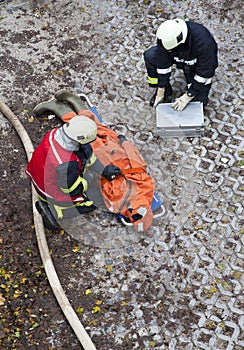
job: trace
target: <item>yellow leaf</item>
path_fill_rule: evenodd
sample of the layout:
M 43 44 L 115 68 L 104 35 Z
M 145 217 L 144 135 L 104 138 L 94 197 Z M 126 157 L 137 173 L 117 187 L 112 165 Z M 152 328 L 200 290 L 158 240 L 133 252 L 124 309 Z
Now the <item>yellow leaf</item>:
M 105 267 L 108 272 L 111 272 L 113 269 L 114 268 L 110 265 L 108 265 Z
M 63 75 L 64 73 L 61 69 L 60 70 L 51 72 L 51 73 L 53 76 L 58 75 Z
M 240 280 L 241 277 L 243 273 L 239 271 L 234 271 L 233 276 L 235 279 Z
M 3 297 L 2 293 L 0 293 L 0 306 L 4 305 L 6 299 Z
M 164 13 L 164 9 L 156 9 L 156 13 L 159 14 L 157 13 L 162 13 L 163 14 Z
M 213 286 L 214 287 L 211 287 L 209 292 L 211 293 L 215 293 L 217 290 L 217 288 Z
M 212 321 L 208 322 L 208 324 L 207 322 L 206 327 L 211 329 L 215 328 L 215 323 Z
M 203 226 L 195 226 L 194 228 L 195 230 L 199 230 L 203 229 Z
M 76 268 L 76 264 L 72 264 L 71 266 L 72 268 Z
M 96 326 L 98 322 L 98 320 L 96 319 L 92 320 L 89 322 L 90 327 L 91 326 Z
M 126 301 L 122 301 L 121 304 L 121 306 L 126 306 L 127 304 L 127 302 Z
M 226 281 L 224 281 L 220 284 L 224 287 L 228 287 L 229 285 L 230 284 Z
M 22 292 L 23 291 L 17 290 L 16 290 L 13 296 L 15 299 L 21 296 Z
M 91 289 L 87 289 L 85 292 L 86 295 L 88 295 L 92 293 L 92 290 Z
M 92 313 L 96 313 L 101 312 L 101 308 L 98 306 L 94 306 L 92 310 Z
M 4 276 L 6 272 L 4 268 L 2 267 L 0 267 L 0 277 L 3 277 Z
M 96 305 L 101 305 L 102 304 L 102 300 L 97 300 L 96 303 Z
M 71 250 L 75 253 L 79 252 L 79 248 L 80 247 L 76 246 Z
M 79 306 L 76 310 L 79 315 L 80 315 L 84 312 L 84 308 L 80 307 Z
M 22 284 L 26 284 L 24 283 L 28 280 L 27 279 L 26 277 L 23 277 L 20 282 Z
M 28 118 L 28 122 L 31 123 L 35 120 L 33 116 L 32 116 Z
M 154 341 L 150 341 L 149 347 L 150 346 L 152 348 L 153 348 L 157 345 L 156 344 Z

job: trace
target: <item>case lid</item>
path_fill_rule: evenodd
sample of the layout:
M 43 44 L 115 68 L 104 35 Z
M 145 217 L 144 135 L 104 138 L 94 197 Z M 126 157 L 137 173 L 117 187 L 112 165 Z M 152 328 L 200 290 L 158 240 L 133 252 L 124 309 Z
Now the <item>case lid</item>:
M 188 128 L 195 127 L 200 127 L 204 125 L 203 103 L 195 101 L 197 102 L 190 102 L 183 111 L 175 111 L 172 107 L 172 103 L 165 103 L 159 104 L 156 108 L 156 124 L 158 128 L 169 128 L 190 127 Z

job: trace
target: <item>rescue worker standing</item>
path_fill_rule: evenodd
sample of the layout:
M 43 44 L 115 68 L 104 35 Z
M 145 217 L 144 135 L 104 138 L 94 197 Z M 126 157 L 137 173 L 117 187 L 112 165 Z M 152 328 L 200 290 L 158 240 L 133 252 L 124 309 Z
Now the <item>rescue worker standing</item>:
M 26 173 L 30 178 L 41 200 L 36 203 L 38 211 L 42 214 L 45 222 L 50 224 L 48 228 L 54 228 L 56 219 L 68 218 L 95 210 L 97 205 L 89 195 L 89 189 L 91 196 L 100 199 L 97 195 L 98 191 L 93 191 L 93 187 L 99 175 L 103 176 L 110 181 L 116 176 L 120 175 L 121 171 L 117 166 L 111 165 L 104 167 L 94 154 L 90 144 L 96 139 L 97 133 L 97 126 L 95 122 L 89 118 L 81 115 L 76 115 L 71 120 L 60 127 L 53 129 L 46 134 L 40 144 L 33 153 L 32 157 L 27 166 Z M 59 101 L 54 100 L 48 104 L 56 111 L 60 111 L 61 104 L 61 115 L 63 115 L 62 108 L 67 110 L 67 106 Z M 48 103 L 41 103 L 39 110 L 43 109 L 43 104 L 46 106 Z M 73 110 L 69 113 L 76 113 Z
M 207 28 L 200 24 L 176 18 L 172 20 L 167 20 L 160 25 L 156 33 L 157 41 L 157 45 L 147 49 L 144 53 L 144 59 L 148 75 L 148 82 L 150 87 L 157 88 L 150 101 L 150 105 L 154 107 L 163 102 L 167 102 L 172 92 L 172 88 L 169 81 L 173 65 L 183 70 L 187 84 L 187 91 L 180 97 L 176 99 L 172 106 L 176 110 L 180 111 L 184 109 L 190 101 L 202 101 L 204 106 L 208 103 L 208 97 L 214 72 L 218 65 L 217 50 L 217 44 L 212 35 Z

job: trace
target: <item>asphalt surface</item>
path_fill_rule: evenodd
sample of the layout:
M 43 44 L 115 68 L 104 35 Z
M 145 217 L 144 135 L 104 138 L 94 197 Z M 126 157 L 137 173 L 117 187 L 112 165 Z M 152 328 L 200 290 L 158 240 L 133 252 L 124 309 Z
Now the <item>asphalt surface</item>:
M 243 284 L 244 182 L 243 63 L 243 10 L 241 1 L 223 2 L 191 1 L 82 1 L 53 2 L 45 1 L 6 1 L 0 4 L 0 29 L 1 95 L 32 134 L 33 143 L 37 144 L 48 125 L 38 129 L 39 124 L 30 124 L 31 110 L 36 104 L 49 98 L 59 89 L 64 88 L 74 92 L 74 84 L 78 79 L 84 86 L 84 90 L 101 114 L 107 125 L 125 135 L 136 145 L 147 162 L 149 171 L 156 181 L 156 190 L 166 207 L 166 215 L 155 220 L 151 228 L 146 234 L 138 235 L 102 212 L 75 222 L 63 224 L 64 229 L 79 248 L 75 269 L 66 270 L 69 263 L 70 256 L 62 257 L 63 268 L 59 266 L 59 275 L 66 291 L 74 304 L 85 295 L 90 287 L 101 310 L 94 311 L 93 315 L 86 310 L 79 316 L 99 350 L 142 349 L 196 350 L 201 349 L 224 350 L 239 350 L 244 348 Z M 172 17 L 180 17 L 202 23 L 211 30 L 219 46 L 219 66 L 216 72 L 210 96 L 210 101 L 205 111 L 205 135 L 200 138 L 157 138 L 155 111 L 148 104 L 151 92 L 147 85 L 145 68 L 142 56 L 144 50 L 155 43 L 155 32 L 161 21 Z M 184 91 L 184 79 L 181 72 L 175 70 L 172 76 L 175 98 Z M 54 331 L 49 340 L 54 349 L 62 349 L 61 334 Z M 1 134 L 7 136 L 12 130 L 1 115 Z M 80 348 L 71 334 L 73 349 Z M 95 312 L 97 321 L 90 322 Z M 55 240 L 51 239 L 55 252 Z M 6 154 L 4 150 L 1 145 L 1 153 Z

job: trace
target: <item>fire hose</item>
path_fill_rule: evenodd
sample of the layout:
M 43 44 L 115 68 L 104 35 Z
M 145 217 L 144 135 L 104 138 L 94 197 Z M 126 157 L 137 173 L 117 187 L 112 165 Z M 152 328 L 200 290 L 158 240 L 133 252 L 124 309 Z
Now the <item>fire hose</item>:
M 35 206 L 35 202 L 38 200 L 38 196 L 32 184 L 32 198 L 33 216 L 36 235 L 39 250 L 45 271 L 53 292 L 66 318 L 81 344 L 85 350 L 96 350 L 94 345 L 71 305 L 62 287 L 56 272 L 50 255 L 45 233 L 42 217 L 38 212 Z M 22 124 L 17 117 L 0 98 L 0 112 L 5 116 L 15 129 L 22 142 L 25 150 L 28 161 L 29 161 L 34 150 L 32 142 L 28 134 Z

